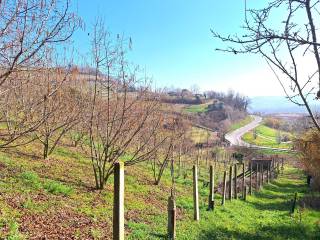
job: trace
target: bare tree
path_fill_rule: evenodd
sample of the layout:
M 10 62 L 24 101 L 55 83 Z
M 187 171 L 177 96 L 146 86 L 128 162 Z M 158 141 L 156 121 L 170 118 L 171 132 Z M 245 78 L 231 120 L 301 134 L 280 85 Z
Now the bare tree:
M 194 84 L 190 86 L 190 91 L 194 94 L 199 94 L 200 92 L 200 87 L 196 84 Z
M 37 139 L 43 146 L 43 157 L 47 158 L 53 151 L 63 136 L 82 119 L 83 111 L 85 108 L 85 93 L 81 88 L 82 85 L 76 74 L 71 74 L 70 69 L 44 66 L 33 71 L 25 72 L 30 76 L 27 76 L 29 80 L 24 83 L 14 80 L 9 79 L 7 83 L 12 83 L 13 88 L 8 93 L 4 94 L 5 98 L 3 102 L 0 106 L 1 112 L 4 116 L 3 121 L 4 124 L 0 133 L 1 139 L 5 141 L 0 146 L 5 147 L 13 147 L 29 143 Z M 12 75 L 22 76 L 18 74 L 14 73 Z M 13 85 L 19 83 L 17 86 Z
M 160 103 L 156 98 L 155 94 L 151 92 L 147 84 L 147 79 L 143 78 L 139 79 L 139 69 L 135 67 L 131 68 L 126 59 L 127 44 L 130 49 L 131 41 L 118 35 L 115 41 L 112 39 L 109 33 L 105 30 L 103 21 L 98 20 L 94 26 L 92 44 L 93 62 L 95 70 L 94 79 L 91 86 L 91 106 L 88 127 L 89 125 L 90 155 L 97 189 L 102 189 L 109 177 L 113 172 L 114 163 L 122 159 L 127 167 L 147 159 L 159 145 L 149 148 L 153 136 L 161 126 L 161 118 Z
M 187 132 L 189 126 L 185 120 L 180 116 L 176 116 L 172 114 L 167 114 L 167 116 L 163 119 L 162 124 L 163 128 L 159 131 L 153 136 L 153 146 L 157 150 L 155 150 L 151 159 L 152 161 L 152 167 L 154 179 L 154 184 L 157 185 L 160 183 L 162 176 L 170 161 L 170 159 L 175 158 L 176 155 L 179 159 L 179 165 L 181 160 L 182 148 L 183 143 L 181 142 L 182 138 Z M 156 146 L 161 146 L 157 148 Z M 187 143 L 187 141 L 184 142 Z
M 27 143 L 34 140 L 33 138 L 24 138 L 39 127 L 46 119 L 49 115 L 43 115 L 43 118 L 33 118 L 39 109 L 39 107 L 45 100 L 42 93 L 36 95 L 34 79 L 41 78 L 46 62 L 48 52 L 54 52 L 55 47 L 61 43 L 65 43 L 72 35 L 75 30 L 81 23 L 74 13 L 70 12 L 70 1 L 48 0 L 39 1 L 35 0 L 21 0 L 15 1 L 9 0 L 7 1 L 0 1 L 0 38 L 1 42 L 0 51 L 0 121 L 1 125 L 0 136 L 1 139 L 0 148 L 13 146 Z M 52 92 L 47 94 L 47 96 L 52 96 L 58 88 L 54 88 Z M 23 137 L 25 141 L 15 142 Z M 52 64 L 49 68 L 53 68 Z
M 71 76 L 68 71 L 68 69 L 64 70 L 52 69 L 46 69 L 45 74 L 46 76 L 42 78 L 39 84 L 44 99 L 40 106 L 38 114 L 35 116 L 40 122 L 43 118 L 43 123 L 31 135 L 43 145 L 43 158 L 46 159 L 54 150 L 63 137 L 83 119 L 84 109 L 88 106 L 86 96 L 78 86 L 81 84 L 76 76 Z M 55 85 L 64 85 L 58 88 L 53 94 L 51 94 L 57 86 Z M 73 81 L 78 81 L 74 85 Z
M 55 44 L 66 41 L 70 38 L 80 22 L 74 13 L 70 12 L 70 1 L 48 0 L 19 0 L 17 1 L 9 0 L 7 1 L 0 1 L 0 37 L 1 41 L 0 52 L 0 87 L 7 80 L 11 73 L 18 71 L 22 71 L 29 66 L 35 67 L 40 63 L 46 48 Z
M 224 36 L 216 32 L 212 31 L 214 37 L 230 44 L 229 48 L 219 50 L 236 54 L 241 53 L 248 53 L 257 54 L 261 56 L 265 59 L 280 83 L 288 99 L 297 105 L 305 107 L 315 127 L 320 131 L 320 125 L 310 105 L 311 98 L 320 98 L 320 63 L 318 35 L 319 9 L 320 2 L 316 0 L 273 0 L 265 3 L 265 7 L 261 9 L 252 9 L 245 7 L 244 33 L 240 35 L 229 36 Z M 309 64 L 305 64 L 307 60 Z

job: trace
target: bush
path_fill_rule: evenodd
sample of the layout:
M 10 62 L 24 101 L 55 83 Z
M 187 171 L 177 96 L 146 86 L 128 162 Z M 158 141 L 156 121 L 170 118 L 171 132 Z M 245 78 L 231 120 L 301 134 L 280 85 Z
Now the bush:
M 312 176 L 313 180 L 313 187 L 320 190 L 320 171 L 319 173 L 320 165 L 320 132 L 316 130 L 310 130 L 307 132 L 299 138 L 295 140 L 295 148 L 301 152 L 301 154 L 300 158 L 306 172 Z
M 290 141 L 290 136 L 287 134 L 285 134 L 281 136 L 281 140 L 282 142 L 286 142 Z
M 280 129 L 280 127 L 282 123 L 279 119 L 275 118 L 269 118 L 271 117 L 267 118 L 266 118 L 264 122 L 265 122 L 265 125 L 271 128 L 278 129 Z

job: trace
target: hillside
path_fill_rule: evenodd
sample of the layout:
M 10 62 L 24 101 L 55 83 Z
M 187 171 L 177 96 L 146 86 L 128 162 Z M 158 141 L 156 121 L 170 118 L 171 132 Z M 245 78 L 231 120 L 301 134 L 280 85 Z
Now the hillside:
M 320 12 L 320 1 L 269 1 L 264 8 L 260 1 L 230 1 L 154 1 L 0 0 L 0 240 L 154 240 L 158 239 L 179 240 L 287 240 L 320 239 L 320 120 L 318 116 L 320 93 L 320 69 L 317 34 Z M 276 95 L 281 88 L 269 82 L 273 70 L 286 93 L 296 98 L 311 99 L 307 116 L 303 107 L 299 109 L 282 97 L 258 97 L 251 99 L 246 95 Z M 242 30 L 230 34 L 234 23 L 239 24 L 238 16 L 246 18 Z M 297 54 L 302 50 L 307 58 L 301 62 Z M 300 27 L 297 21 L 301 14 L 306 19 Z M 244 56 L 251 53 L 257 56 L 251 60 Z M 282 54 L 284 49 L 288 52 L 289 60 Z M 215 25 L 207 28 L 214 19 Z M 223 57 L 230 52 L 233 57 Z
M 102 191 L 96 191 L 91 188 L 95 184 L 90 176 L 90 163 L 78 153 L 76 149 L 67 149 L 61 146 L 50 159 L 46 160 L 36 157 L 37 148 L 26 148 L 6 153 L 1 153 L 0 157 L 1 175 L 0 183 L 1 189 L 0 238 L 15 239 L 39 239 L 45 236 L 49 239 L 56 239 L 62 236 L 66 239 L 111 239 L 112 225 L 112 209 L 113 195 L 112 178 L 108 183 L 106 189 Z M 184 174 L 179 176 L 176 171 L 175 186 L 177 210 L 177 239 L 257 239 L 314 239 L 319 238 L 319 224 L 320 212 L 310 207 L 308 202 L 293 215 L 289 214 L 294 193 L 298 191 L 301 201 L 308 192 L 302 172 L 287 165 L 284 174 L 270 184 L 265 186 L 261 192 L 256 193 L 245 202 L 241 199 L 228 202 L 222 207 L 220 194 L 216 194 L 216 206 L 214 212 L 207 211 L 207 205 L 208 187 L 204 184 L 207 179 L 206 168 L 203 164 L 199 183 L 200 205 L 200 223 L 193 221 L 192 180 L 190 167 L 183 169 Z M 167 218 L 166 207 L 171 186 L 170 173 L 166 170 L 163 180 L 159 186 L 153 185 L 151 169 L 144 164 L 126 168 L 125 175 L 125 227 L 127 239 L 163 239 L 166 235 Z M 222 166 L 217 165 L 216 183 L 221 181 Z M 64 170 L 67 165 L 68 171 Z
M 193 124 L 197 124 L 214 130 L 218 132 L 226 132 L 234 127 L 231 125 L 236 125 L 243 121 L 243 123 L 248 122 L 249 118 L 247 116 L 247 112 L 236 109 L 233 107 L 220 101 L 216 102 L 213 100 L 209 100 L 205 103 L 201 104 L 190 105 L 186 105 L 183 109 L 183 113 L 187 114 L 187 116 L 192 120 Z

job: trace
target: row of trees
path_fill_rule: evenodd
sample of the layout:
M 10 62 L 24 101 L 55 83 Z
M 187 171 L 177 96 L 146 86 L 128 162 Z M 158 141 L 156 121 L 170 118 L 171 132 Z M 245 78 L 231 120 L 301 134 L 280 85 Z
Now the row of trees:
M 2 43 L 0 50 L 0 148 L 13 148 L 32 143 L 36 143 L 42 146 L 42 156 L 46 159 L 52 154 L 57 146 L 68 139 L 91 161 L 96 188 L 102 189 L 113 171 L 114 163 L 122 159 L 127 166 L 151 159 L 158 159 L 153 163 L 160 168 L 157 179 L 159 183 L 164 168 L 180 137 L 185 134 L 187 127 L 180 116 L 164 111 L 159 100 L 161 93 L 152 91 L 149 79 L 141 73 L 139 68 L 129 63 L 126 56 L 131 47 L 131 40 L 119 35 L 113 37 L 105 29 L 103 21 L 99 19 L 94 24 L 91 36 L 91 45 L 90 54 L 85 66 L 80 68 L 74 67 L 69 52 L 64 53 L 63 47 L 69 46 L 68 40 L 81 25 L 80 19 L 70 11 L 70 1 L 50 1 L 22 0 L 0 2 L 0 38 Z M 164 159 L 164 164 L 158 163 L 159 159 Z M 81 69 L 91 69 L 83 73 Z
M 81 21 L 75 14 L 70 11 L 70 1 L 54 1 L 19 0 L 17 1 L 0 1 L 0 37 L 1 41 L 0 52 L 0 112 L 1 131 L 0 135 L 1 139 L 0 147 L 7 147 L 11 145 L 23 136 L 32 132 L 42 124 L 48 116 L 47 110 L 43 110 L 42 116 L 35 116 L 35 112 L 40 111 L 57 92 L 66 77 L 60 77 L 63 79 L 56 79 L 56 84 L 50 88 L 45 82 L 49 82 L 50 71 L 54 71 L 52 67 L 54 63 L 52 57 L 56 48 L 67 42 L 77 28 L 81 26 Z M 44 80 L 39 82 L 40 78 Z

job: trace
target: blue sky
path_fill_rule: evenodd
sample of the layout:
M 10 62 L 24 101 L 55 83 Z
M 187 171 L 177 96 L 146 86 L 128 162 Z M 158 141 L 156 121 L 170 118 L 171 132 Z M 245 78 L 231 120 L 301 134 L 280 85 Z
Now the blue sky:
M 256 56 L 240 55 L 233 55 L 214 51 L 216 47 L 224 47 L 224 44 L 213 38 L 210 29 L 227 34 L 241 31 L 241 26 L 244 16 L 244 1 L 234 0 L 217 1 L 209 0 L 200 0 L 196 1 L 188 0 L 93 0 L 89 1 L 78 0 L 77 6 L 79 14 L 87 26 L 85 31 L 78 31 L 74 36 L 77 50 L 85 55 L 90 45 L 88 34 L 97 15 L 101 16 L 105 21 L 110 32 L 114 34 L 120 33 L 132 38 L 133 42 L 133 51 L 130 57 L 133 62 L 147 69 L 147 73 L 151 76 L 158 86 L 188 88 L 195 83 L 203 90 L 211 89 L 225 91 L 231 88 L 244 94 L 252 96 L 265 95 L 282 95 L 276 80 L 264 60 Z

